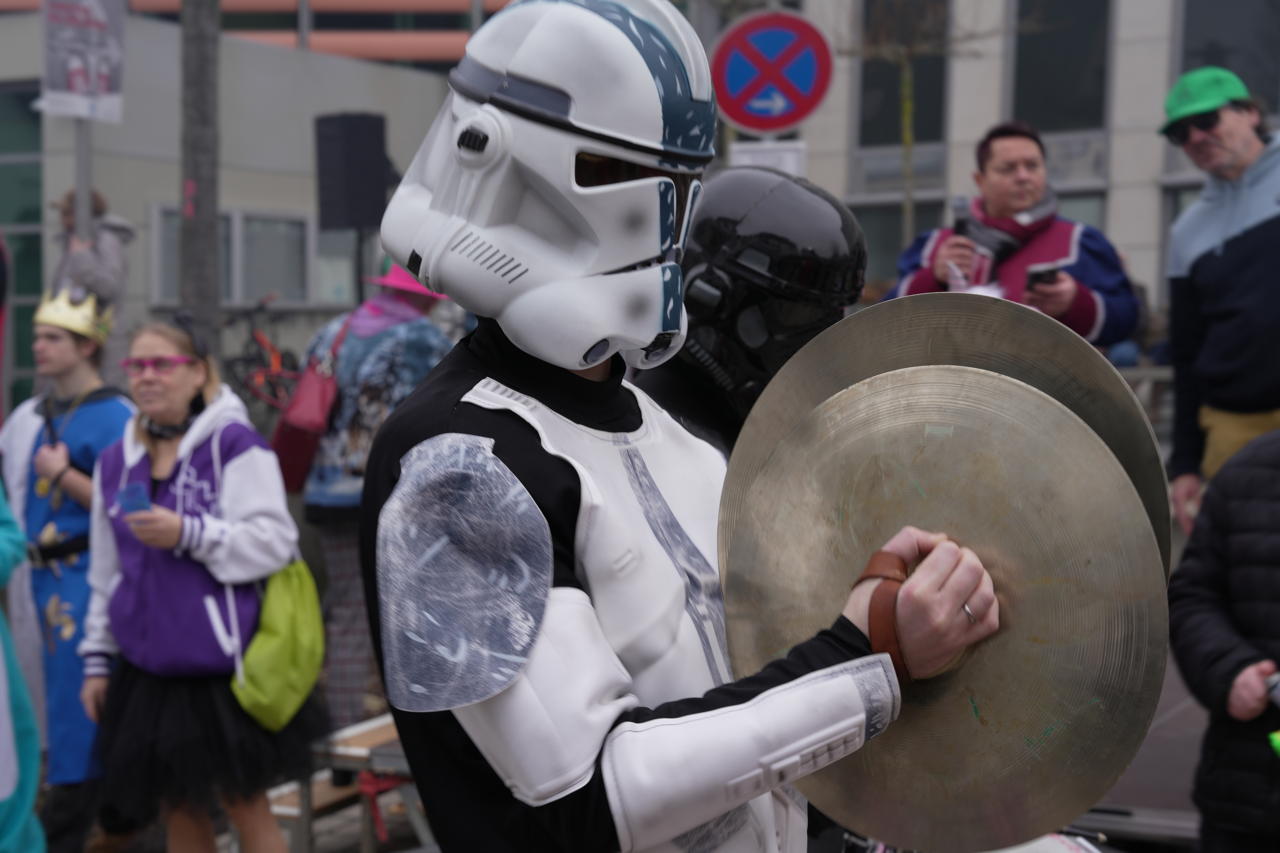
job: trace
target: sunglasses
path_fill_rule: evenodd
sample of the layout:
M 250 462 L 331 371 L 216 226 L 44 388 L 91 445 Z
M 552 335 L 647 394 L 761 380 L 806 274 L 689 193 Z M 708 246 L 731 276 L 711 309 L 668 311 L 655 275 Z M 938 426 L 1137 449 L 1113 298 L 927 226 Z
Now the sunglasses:
M 130 377 L 142 376 L 149 367 L 158 375 L 169 375 L 180 365 L 195 363 L 195 358 L 183 355 L 146 358 L 126 358 L 120 361 L 120 365 Z
M 1168 140 L 1176 146 L 1181 146 L 1186 144 L 1190 136 L 1190 131 L 1192 127 L 1204 132 L 1210 132 L 1219 125 L 1221 109 L 1210 111 L 1189 116 L 1174 123 L 1164 133 Z

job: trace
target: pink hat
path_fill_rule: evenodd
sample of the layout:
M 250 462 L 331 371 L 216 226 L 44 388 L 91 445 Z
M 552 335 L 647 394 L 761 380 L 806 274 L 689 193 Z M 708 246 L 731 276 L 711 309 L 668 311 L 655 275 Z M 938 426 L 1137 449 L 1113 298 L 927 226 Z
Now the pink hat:
M 430 290 L 423 285 L 410 273 L 401 266 L 392 264 L 385 274 L 379 277 L 371 277 L 366 279 L 371 283 L 390 288 L 434 297 L 438 299 L 448 299 L 444 295 Z

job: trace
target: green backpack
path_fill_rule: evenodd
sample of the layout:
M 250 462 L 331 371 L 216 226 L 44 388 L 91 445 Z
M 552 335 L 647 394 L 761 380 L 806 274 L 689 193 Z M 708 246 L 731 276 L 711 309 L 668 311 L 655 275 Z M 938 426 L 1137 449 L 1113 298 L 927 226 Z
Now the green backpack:
M 242 708 L 268 731 L 279 732 L 294 717 L 314 688 L 321 670 L 324 654 L 324 626 L 317 589 L 307 564 L 298 556 L 267 579 L 260 609 L 258 627 L 247 647 L 243 647 L 237 624 L 232 627 L 237 652 L 235 673 L 230 687 Z M 211 440 L 216 491 L 221 495 L 222 466 L 220 452 L 224 423 Z M 235 605 L 227 586 L 229 616 L 235 620 Z
M 324 631 L 320 604 L 315 584 L 307 564 L 300 559 L 295 559 L 268 579 L 261 607 L 258 627 L 243 655 L 243 665 L 232 679 L 232 690 L 241 706 L 262 726 L 272 732 L 278 732 L 294 717 L 316 684 L 324 658 Z

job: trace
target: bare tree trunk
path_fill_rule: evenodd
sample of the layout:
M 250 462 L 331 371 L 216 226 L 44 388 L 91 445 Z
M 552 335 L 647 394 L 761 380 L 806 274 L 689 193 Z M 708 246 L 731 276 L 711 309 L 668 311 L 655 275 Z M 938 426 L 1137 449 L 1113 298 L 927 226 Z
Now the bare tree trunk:
M 182 202 L 179 246 L 178 289 L 181 305 L 193 315 L 196 329 L 216 357 L 221 349 L 218 336 L 221 326 L 219 319 L 220 294 L 218 212 L 218 41 L 220 31 L 219 0 L 185 0 L 181 5 L 182 51 Z
M 902 208 L 902 228 L 901 243 L 904 247 L 910 245 L 916 234 L 914 202 L 914 81 L 912 55 L 910 50 L 904 50 L 900 53 L 898 61 L 900 77 L 901 148 L 903 189 Z

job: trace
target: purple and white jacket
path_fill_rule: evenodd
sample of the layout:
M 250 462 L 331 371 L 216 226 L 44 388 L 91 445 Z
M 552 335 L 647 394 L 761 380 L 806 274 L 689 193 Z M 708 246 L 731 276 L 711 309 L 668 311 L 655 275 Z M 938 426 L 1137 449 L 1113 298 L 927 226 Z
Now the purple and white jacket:
M 123 439 L 102 453 L 96 466 L 91 521 L 91 601 L 80 653 L 86 660 L 85 675 L 108 675 L 110 657 L 119 653 L 135 666 L 160 676 L 222 675 L 236 671 L 245 646 L 257 628 L 263 580 L 284 566 L 296 552 L 297 528 L 287 509 L 284 487 L 276 456 L 249 422 L 243 403 L 225 385 L 181 439 L 174 468 L 168 479 L 152 487 L 150 459 L 135 434 L 136 416 L 127 423 Z M 169 551 L 144 545 L 131 532 L 116 498 L 127 483 L 142 483 L 152 496 L 152 504 L 173 510 L 184 518 L 179 546 Z

